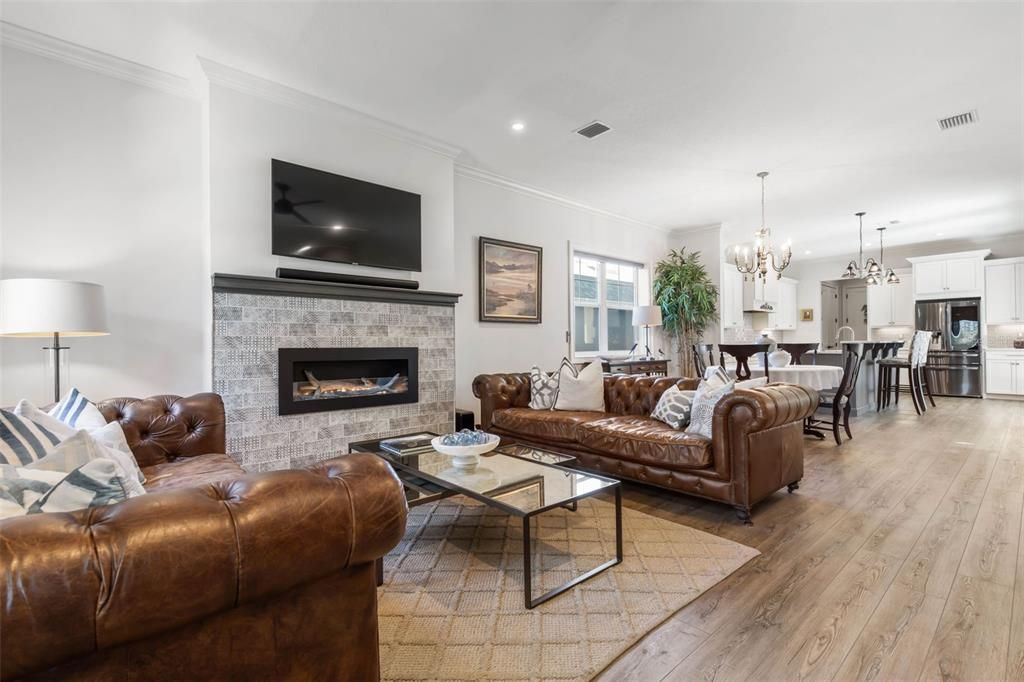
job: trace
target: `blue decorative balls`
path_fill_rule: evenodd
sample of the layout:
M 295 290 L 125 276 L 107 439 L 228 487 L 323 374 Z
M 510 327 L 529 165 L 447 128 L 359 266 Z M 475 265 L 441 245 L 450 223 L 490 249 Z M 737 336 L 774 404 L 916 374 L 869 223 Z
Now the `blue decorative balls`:
M 476 430 L 462 429 L 460 432 L 445 434 L 441 439 L 440 443 L 445 446 L 474 446 L 487 444 L 491 439 L 490 434 L 483 431 Z

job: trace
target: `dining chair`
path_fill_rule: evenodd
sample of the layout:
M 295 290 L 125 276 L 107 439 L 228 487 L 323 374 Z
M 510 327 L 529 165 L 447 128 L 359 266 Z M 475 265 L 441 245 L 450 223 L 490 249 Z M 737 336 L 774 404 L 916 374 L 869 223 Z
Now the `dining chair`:
M 787 351 L 791 355 L 794 364 L 798 365 L 802 364 L 802 356 L 807 353 L 812 352 L 812 364 L 817 364 L 817 352 L 820 344 L 816 342 L 814 343 L 778 343 L 778 349 Z
M 865 355 L 865 343 L 843 343 L 844 356 L 843 365 L 843 374 L 838 387 L 833 391 L 825 391 L 819 392 L 819 407 L 831 410 L 832 416 L 831 420 L 820 419 L 813 416 L 809 417 L 807 427 L 811 429 L 816 426 L 826 426 L 831 427 L 837 446 L 842 444 L 840 425 L 844 429 L 848 438 L 853 439 L 852 432 L 850 428 L 850 415 L 852 407 L 852 402 L 850 398 L 856 387 L 859 374 Z
M 743 380 L 750 379 L 752 375 L 748 362 L 750 358 L 759 354 L 763 354 L 763 365 L 766 379 L 770 381 L 769 374 L 768 360 L 769 344 L 718 344 L 719 354 L 719 363 L 723 368 L 725 364 L 725 354 L 733 357 L 736 361 L 736 380 Z
M 714 344 L 705 344 L 701 343 L 692 345 L 692 350 L 695 367 L 698 377 L 704 377 L 709 366 L 714 365 Z

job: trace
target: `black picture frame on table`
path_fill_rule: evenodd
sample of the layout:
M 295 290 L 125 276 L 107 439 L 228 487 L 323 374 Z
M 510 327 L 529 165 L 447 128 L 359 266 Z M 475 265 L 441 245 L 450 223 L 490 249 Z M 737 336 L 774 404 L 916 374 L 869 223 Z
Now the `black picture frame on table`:
M 479 322 L 496 322 L 540 324 L 542 320 L 543 266 L 543 247 L 480 236 L 479 240 L 478 265 L 478 280 Z M 528 302 L 521 304 L 526 309 L 521 312 L 495 312 L 494 299 L 501 296 L 514 298 L 532 292 L 525 290 L 502 292 L 487 287 L 489 280 L 500 274 L 526 279 L 526 286 L 532 288 L 533 298 L 533 309 Z M 492 259 L 488 267 L 488 257 Z M 495 258 L 503 259 L 496 262 Z

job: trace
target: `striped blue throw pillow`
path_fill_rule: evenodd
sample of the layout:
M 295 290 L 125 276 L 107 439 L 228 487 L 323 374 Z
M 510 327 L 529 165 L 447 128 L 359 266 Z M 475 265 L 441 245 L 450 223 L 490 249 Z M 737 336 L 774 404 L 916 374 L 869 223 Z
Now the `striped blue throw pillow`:
M 0 462 L 18 466 L 26 465 L 45 456 L 47 452 L 59 443 L 58 437 L 49 430 L 30 421 L 5 410 L 0 410 Z
M 98 428 L 106 425 L 106 421 L 98 410 L 77 388 L 73 388 L 63 399 L 48 412 L 49 415 L 74 428 Z

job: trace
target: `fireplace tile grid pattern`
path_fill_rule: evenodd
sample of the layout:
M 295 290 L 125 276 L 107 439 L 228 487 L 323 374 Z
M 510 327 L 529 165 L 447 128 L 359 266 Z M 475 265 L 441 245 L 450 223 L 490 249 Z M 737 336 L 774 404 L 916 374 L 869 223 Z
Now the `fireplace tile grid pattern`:
M 346 453 L 350 442 L 384 437 L 416 430 L 443 432 L 451 430 L 454 418 L 454 307 L 319 298 L 260 295 L 214 291 L 213 389 L 225 399 L 227 450 L 246 470 L 257 471 L 300 467 Z M 277 401 L 278 348 L 385 347 L 419 347 L 419 403 L 374 407 L 301 415 L 279 415 Z

